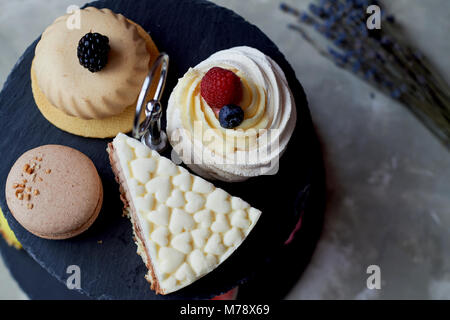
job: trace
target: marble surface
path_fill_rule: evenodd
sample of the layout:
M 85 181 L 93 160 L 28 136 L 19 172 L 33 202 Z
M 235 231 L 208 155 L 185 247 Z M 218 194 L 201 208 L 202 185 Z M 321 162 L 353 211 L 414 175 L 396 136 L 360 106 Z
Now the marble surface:
M 319 55 L 295 33 L 288 31 L 285 26 L 291 18 L 278 10 L 279 0 L 216 0 L 212 2 L 232 9 L 262 29 L 280 48 L 292 65 L 308 96 L 313 119 L 322 143 L 326 166 L 328 199 L 323 234 L 308 268 L 286 299 L 450 299 L 450 153 L 402 106 L 382 95 Z M 85 1 L 71 0 L 0 0 L 0 85 L 4 82 L 9 72 L 26 47 L 58 16 L 71 4 L 81 5 Z M 450 50 L 450 3 L 446 0 L 396 0 L 386 2 L 391 12 L 395 13 L 408 38 L 432 60 L 450 83 L 450 60 L 447 55 Z M 20 299 L 25 297 L 0 261 L 0 299 Z M 378 265 L 381 270 L 381 290 L 368 290 L 366 284 L 368 265 Z M 285 2 L 301 7 L 307 6 L 308 0 L 286 0 Z

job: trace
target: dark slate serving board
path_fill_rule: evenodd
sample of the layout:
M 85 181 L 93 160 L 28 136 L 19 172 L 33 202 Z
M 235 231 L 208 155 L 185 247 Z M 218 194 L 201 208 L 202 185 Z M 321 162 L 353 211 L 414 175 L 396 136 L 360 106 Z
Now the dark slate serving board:
M 231 11 L 202 0 L 110 0 L 91 3 L 98 8 L 106 7 L 138 23 L 149 32 L 159 49 L 168 53 L 171 59 L 169 76 L 163 101 L 165 106 L 170 93 L 176 82 L 187 70 L 217 51 L 235 46 L 246 45 L 257 48 L 274 59 L 284 71 L 295 98 L 298 112 L 297 126 L 288 148 L 281 160 L 278 175 L 257 177 L 242 183 L 215 183 L 232 194 L 243 198 L 254 206 L 263 210 L 263 215 L 255 228 L 240 248 L 217 269 L 187 288 L 166 296 L 155 295 L 144 278 L 146 268 L 137 254 L 129 221 L 122 217 L 122 205 L 105 150 L 109 140 L 81 138 L 62 131 L 52 125 L 41 115 L 34 102 L 30 82 L 30 68 L 37 40 L 24 53 L 8 78 L 0 95 L 0 150 L 2 154 L 0 172 L 0 203 L 12 228 L 30 256 L 59 281 L 65 282 L 67 278 L 66 270 L 69 265 L 78 265 L 81 269 L 81 292 L 89 297 L 99 299 L 209 299 L 249 280 L 264 286 L 267 279 L 273 280 L 266 285 L 283 287 L 287 284 L 274 283 L 274 279 L 268 274 L 280 268 L 280 253 L 292 255 L 292 263 L 283 262 L 283 270 L 293 273 L 297 277 L 311 256 L 321 228 L 324 200 L 324 174 L 320 148 L 312 123 L 305 94 L 292 69 L 275 45 L 258 29 Z M 93 160 L 101 176 L 104 188 L 104 204 L 98 219 L 86 233 L 72 239 L 61 241 L 53 241 L 37 238 L 22 228 L 12 216 L 7 207 L 3 191 L 9 169 L 20 155 L 29 149 L 45 144 L 62 144 L 78 149 Z M 295 246 L 282 246 L 301 216 L 303 216 L 302 227 L 298 233 Z
M 62 283 L 53 277 L 43 268 L 30 257 L 25 250 L 18 250 L 12 247 L 8 246 L 6 242 L 0 239 L 0 252 L 4 262 L 20 287 L 30 299 L 47 300 L 86 300 L 89 298 L 75 290 L 70 290 Z

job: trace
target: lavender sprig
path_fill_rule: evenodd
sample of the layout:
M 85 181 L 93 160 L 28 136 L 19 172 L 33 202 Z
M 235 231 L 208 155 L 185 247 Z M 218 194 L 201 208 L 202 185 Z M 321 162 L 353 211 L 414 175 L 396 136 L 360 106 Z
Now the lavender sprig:
M 423 55 L 409 46 L 398 30 L 395 17 L 387 14 L 382 9 L 382 30 L 368 30 L 366 23 L 367 19 L 366 8 L 370 5 L 377 5 L 381 7 L 380 1 L 372 0 L 316 0 L 310 4 L 307 11 L 294 8 L 285 4 L 281 4 L 281 9 L 297 18 L 297 23 L 291 23 L 287 27 L 300 33 L 304 39 L 313 45 L 321 54 L 335 62 L 340 67 L 351 72 L 374 87 L 402 103 L 412 111 L 440 140 L 450 151 L 450 89 L 448 85 Z

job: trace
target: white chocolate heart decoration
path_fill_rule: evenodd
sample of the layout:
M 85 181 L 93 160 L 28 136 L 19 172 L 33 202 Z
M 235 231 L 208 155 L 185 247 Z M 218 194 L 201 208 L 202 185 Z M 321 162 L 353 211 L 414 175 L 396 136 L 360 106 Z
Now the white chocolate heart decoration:
M 191 234 L 187 232 L 182 232 L 184 233 L 179 234 L 172 238 L 171 243 L 172 247 L 173 247 L 179 251 L 184 253 L 186 254 L 192 251 L 191 240 Z
M 187 203 L 185 207 L 185 210 L 190 213 L 195 213 L 197 212 L 204 207 L 205 202 L 205 198 L 201 195 L 197 193 L 193 192 L 188 192 L 187 191 L 186 196 Z
M 133 177 L 143 184 L 147 183 L 150 179 L 151 177 L 151 173 L 155 172 L 156 166 L 156 162 L 154 159 L 148 158 L 140 158 L 130 162 L 131 171 L 133 175 Z
M 136 149 L 143 146 L 143 144 L 142 144 L 137 140 L 130 137 L 126 137 L 126 144 L 131 147 L 131 148 Z
M 185 192 L 189 191 L 191 189 L 192 179 L 190 174 L 186 172 L 184 172 L 180 174 L 174 177 L 173 177 L 172 181 L 174 185 L 180 188 L 180 190 L 184 191 Z
M 180 281 L 186 280 L 191 281 L 195 276 L 194 272 L 191 267 L 187 263 L 183 263 L 178 269 L 175 274 L 175 278 Z
M 141 144 L 141 145 L 135 148 L 135 153 L 138 158 L 149 158 L 149 157 L 151 154 L 151 149 L 150 149 L 146 146 Z
M 184 206 L 185 202 L 184 195 L 180 190 L 176 189 L 175 188 L 172 193 L 168 200 L 167 199 L 166 204 L 170 207 L 174 208 L 178 208 Z
M 202 228 L 208 228 L 211 226 L 212 222 L 212 218 L 213 218 L 212 214 L 209 210 L 205 209 L 194 214 L 194 220 L 198 223 L 199 223 Z
M 232 209 L 235 210 L 239 210 L 246 209 L 250 208 L 250 205 L 246 202 L 240 198 L 236 197 L 232 197 L 231 199 L 232 205 Z
M 123 160 L 127 162 L 127 163 L 132 160 L 134 156 L 133 153 L 132 149 L 129 148 L 127 144 L 126 140 L 122 139 L 118 139 L 114 145 L 114 147 L 117 151 L 117 152 L 121 154 L 122 161 Z
M 213 232 L 217 232 L 221 233 L 225 232 L 230 229 L 230 225 L 229 225 L 227 217 L 223 214 L 218 214 L 216 215 L 216 219 L 214 222 L 211 227 L 211 229 Z
M 177 250 L 172 248 L 165 247 L 161 247 L 159 251 L 158 256 L 161 261 L 159 266 L 160 270 L 164 273 L 171 273 L 175 271 L 181 264 L 184 260 L 185 259 L 185 255 Z
M 139 197 L 145 194 L 145 190 L 144 186 L 140 185 L 138 181 L 135 179 L 131 178 L 128 183 L 128 185 L 131 195 L 132 193 L 135 197 Z
M 184 230 L 190 230 L 194 228 L 195 226 L 195 222 L 191 215 L 182 210 L 175 208 L 172 213 L 170 221 L 169 226 L 170 231 L 174 234 L 178 234 L 182 232 Z
M 157 210 L 153 211 L 147 213 L 146 218 L 147 220 L 156 224 L 156 225 L 163 226 L 167 226 L 169 222 L 170 209 L 169 209 L 166 205 L 162 204 L 158 206 Z
M 229 247 L 231 246 L 235 246 L 239 245 L 243 238 L 243 236 L 241 232 L 240 232 L 238 228 L 232 227 L 234 228 L 232 228 L 224 234 L 224 238 L 223 241 L 225 245 Z
M 217 188 L 207 196 L 206 207 L 211 210 L 215 212 L 220 214 L 224 214 L 228 213 L 231 209 L 231 206 L 228 200 L 228 195 L 224 190 Z
M 135 206 L 138 213 L 139 212 L 141 214 L 151 211 L 154 205 L 154 199 L 153 195 L 149 194 L 147 194 L 143 197 L 137 197 L 134 203 Z
M 254 225 L 258 220 L 261 214 L 261 211 L 257 209 L 252 207 L 248 211 L 249 216 L 251 220 L 251 225 Z
M 192 191 L 203 194 L 207 194 L 214 190 L 214 185 L 211 183 L 199 177 L 196 177 L 195 175 L 192 188 Z
M 206 228 L 202 228 L 200 229 L 196 229 L 192 231 L 191 232 L 192 237 L 194 244 L 196 248 L 203 248 L 206 243 L 207 238 L 210 236 L 210 230 Z
M 226 250 L 223 244 L 222 245 L 222 240 L 219 234 L 215 233 L 211 235 L 211 236 L 208 240 L 205 246 L 204 251 L 211 254 L 218 255 L 222 255 L 225 251 Z
M 171 161 L 166 158 L 160 156 L 157 172 L 156 172 L 158 176 L 174 176 L 178 174 L 179 172 L 177 166 Z
M 190 255 L 189 254 L 188 261 L 194 271 L 197 275 L 207 272 L 213 268 L 217 261 L 215 257 L 211 255 L 209 255 L 205 256 L 203 252 L 198 249 L 195 249 Z
M 157 177 L 149 181 L 145 186 L 145 188 L 149 194 L 155 194 L 156 199 L 161 202 L 165 202 L 168 198 L 170 194 L 171 190 L 171 186 L 170 179 L 169 177 Z
M 246 229 L 247 228 L 250 226 L 250 222 L 247 218 L 247 213 L 243 210 L 237 210 L 230 214 L 231 225 L 235 227 Z
M 151 234 L 151 238 L 154 242 L 163 247 L 167 246 L 168 242 L 168 240 L 169 230 L 165 227 L 157 227 Z

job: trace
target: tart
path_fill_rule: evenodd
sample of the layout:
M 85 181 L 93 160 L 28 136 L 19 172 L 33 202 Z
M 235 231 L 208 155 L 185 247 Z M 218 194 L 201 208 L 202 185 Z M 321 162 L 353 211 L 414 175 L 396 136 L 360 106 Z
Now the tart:
M 54 23 L 46 29 L 37 45 L 31 71 L 32 88 L 35 101 L 42 114 L 52 123 L 61 129 L 81 136 L 102 138 L 115 136 L 118 132 L 131 130 L 135 111 L 135 104 L 143 82 L 151 65 L 155 60 L 159 53 L 150 36 L 140 26 L 122 16 L 107 9 L 88 8 L 80 10 L 80 27 L 70 27 L 71 14 L 57 18 Z M 100 34 L 108 39 L 110 48 L 105 66 L 97 72 L 91 72 L 80 63 L 79 55 L 81 39 L 90 33 Z
M 159 294 L 169 294 L 191 284 L 216 268 L 232 254 L 242 243 L 256 224 L 261 214 L 259 210 L 252 207 L 240 198 L 234 197 L 206 180 L 191 174 L 185 169 L 164 158 L 138 141 L 120 133 L 108 147 L 111 165 L 118 182 L 127 213 L 132 223 L 139 254 L 149 270 L 146 278 L 151 284 L 151 288 Z

